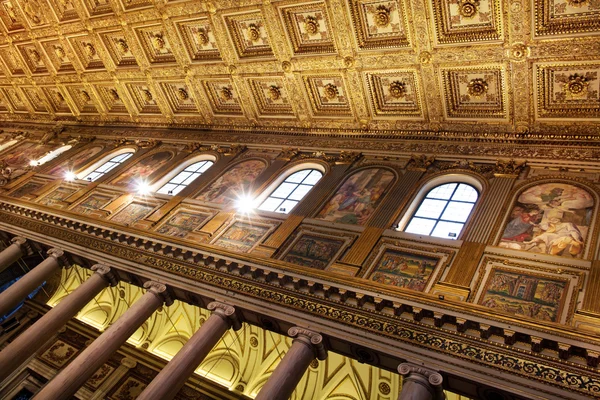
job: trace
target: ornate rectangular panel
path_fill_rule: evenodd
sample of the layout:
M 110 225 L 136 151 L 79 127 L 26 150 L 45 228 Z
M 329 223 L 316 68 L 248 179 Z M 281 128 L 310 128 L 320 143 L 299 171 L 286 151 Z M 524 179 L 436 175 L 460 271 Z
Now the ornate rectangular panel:
M 580 35 L 586 33 L 598 34 L 600 30 L 600 5 L 597 0 L 536 0 L 534 12 L 535 36 L 541 37 L 548 36 L 569 36 Z
M 33 43 L 26 43 L 15 45 L 25 63 L 32 74 L 38 74 L 47 73 L 48 71 L 43 58 L 43 52 Z
M 56 19 L 60 22 L 66 22 L 73 21 L 79 18 L 73 1 L 65 0 L 48 0 L 52 6 L 51 8 L 55 15 Z
M 127 83 L 126 86 L 136 108 L 139 113 L 160 114 L 160 109 L 158 105 L 157 99 L 152 87 L 144 82 L 135 82 L 133 83 Z
M 309 96 L 313 113 L 315 116 L 346 117 L 353 115 L 348 94 L 342 75 L 320 75 L 318 76 L 304 76 L 303 78 L 306 90 Z
M 128 204 L 122 208 L 118 211 L 110 218 L 111 222 L 119 223 L 128 226 L 132 225 L 136 222 L 146 217 L 147 216 L 158 207 L 155 202 L 149 203 L 135 201 Z
M 71 36 L 68 39 L 75 53 L 84 69 L 100 69 L 104 68 L 104 65 L 98 51 L 93 37 L 87 35 Z
M 146 57 L 149 63 L 154 64 L 172 63 L 176 61 L 171 45 L 162 25 L 157 24 L 155 25 L 140 27 L 135 29 L 136 34 Z
M 44 0 L 21 0 L 17 3 L 16 1 L 12 1 L 13 7 L 18 4 L 21 10 L 22 21 L 25 21 L 31 29 L 44 27 L 54 22 L 54 20 L 52 12 L 48 12 L 50 8 L 49 4 Z
M 41 198 L 37 203 L 48 206 L 53 206 L 58 203 L 64 200 L 76 192 L 79 189 L 75 187 L 72 188 L 70 187 L 58 187 Z
M 350 0 L 350 8 L 358 47 L 362 50 L 392 48 L 404 48 L 411 46 L 409 32 L 407 28 L 408 22 L 404 1 L 400 0 Z
M 325 3 L 321 2 L 293 6 L 281 7 L 279 8 L 287 34 L 293 50 L 295 54 L 304 54 L 335 53 L 335 48 L 334 39 L 332 33 Z
M 84 214 L 88 214 L 93 211 L 98 210 L 107 206 L 114 200 L 119 197 L 121 193 L 109 191 L 95 190 L 81 200 L 77 202 L 71 207 L 71 211 L 77 213 Z
M 241 115 L 243 114 L 238 94 L 229 78 L 215 80 L 203 81 L 202 84 L 210 101 L 213 112 L 216 115 Z
M 551 63 L 537 64 L 535 69 L 537 90 L 536 112 L 537 118 L 588 119 L 600 120 L 600 62 L 595 62 L 581 63 Z
M 127 11 L 141 8 L 146 7 L 150 7 L 154 4 L 154 0 L 120 0 L 119 2 L 123 10 Z
M 508 119 L 508 112 L 505 73 L 505 68 L 500 65 L 483 66 L 459 68 L 441 68 L 440 71 L 445 101 L 446 118 L 469 119 Z
M 198 230 L 216 214 L 216 211 L 205 208 L 201 208 L 190 206 L 179 206 L 166 217 L 161 220 L 163 221 L 155 230 L 157 233 L 167 235 L 173 237 L 185 239 L 190 233 Z
M 423 103 L 418 75 L 416 69 L 403 69 L 405 70 L 364 72 L 365 83 L 369 93 L 371 110 L 374 116 L 379 117 L 398 118 L 398 117 L 423 119 Z
M 233 44 L 240 59 L 249 58 L 272 58 L 274 55 L 271 46 L 270 41 L 264 20 L 260 11 L 256 11 L 240 14 L 226 15 L 223 17 Z
M 137 67 L 137 62 L 132 52 L 124 32 L 120 30 L 115 31 L 105 32 L 99 34 L 100 37 L 115 65 L 115 66 L 120 67 L 126 66 Z
M 98 16 L 108 14 L 112 14 L 113 12 L 110 2 L 110 0 L 83 0 L 86 9 L 90 17 L 93 16 Z
M 72 62 L 69 58 L 67 54 L 63 45 L 60 40 L 48 40 L 46 41 L 41 41 L 40 43 L 46 54 L 46 55 L 54 69 L 57 73 L 70 72 L 74 71 L 74 67 Z
M 210 243 L 237 252 L 246 253 L 250 251 L 256 246 L 279 225 L 279 222 L 271 219 L 247 218 L 238 218 L 236 217 L 223 226 L 215 235 L 215 239 Z
M 188 56 L 191 61 L 207 61 L 220 60 L 221 56 L 216 41 L 214 29 L 208 18 L 201 18 L 190 20 L 178 21 L 175 25 L 187 52 Z
M 435 39 L 437 44 L 441 45 L 448 44 L 468 43 L 476 44 L 480 42 L 498 41 L 503 39 L 502 13 L 501 8 L 501 0 L 434 0 L 431 2 L 433 13 L 433 17 L 435 25 Z
M 294 116 L 293 109 L 289 97 L 287 89 L 285 88 L 284 81 L 281 77 L 265 77 L 263 78 L 249 78 L 248 83 L 251 89 L 254 101 L 260 116 L 272 117 L 283 116 Z

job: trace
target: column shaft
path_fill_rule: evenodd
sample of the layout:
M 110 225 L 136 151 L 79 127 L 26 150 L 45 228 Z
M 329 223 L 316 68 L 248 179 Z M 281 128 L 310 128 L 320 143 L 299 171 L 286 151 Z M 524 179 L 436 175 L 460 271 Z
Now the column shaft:
M 11 241 L 12 243 L 0 253 L 0 272 L 4 271 L 11 265 L 23 256 L 23 247 L 22 247 L 25 243 L 25 239 L 20 237 L 16 237 Z
M 0 383 L 32 355 L 53 335 L 74 316 L 101 291 L 108 286 L 110 282 L 105 275 L 110 273 L 109 267 L 101 266 L 105 269 L 95 273 L 83 283 L 74 291 L 67 296 L 56 306 L 49 311 L 35 323 L 13 341 L 0 352 Z M 98 270 L 98 266 L 94 266 Z
M 0 294 L 0 316 L 5 315 L 13 309 L 22 301 L 34 290 L 44 282 L 59 268 L 60 264 L 58 258 L 64 254 L 61 250 L 52 249 L 47 253 L 51 255 L 23 276 L 16 282 Z
M 65 400 L 74 395 L 77 391 L 119 348 L 163 303 L 163 298 L 155 287 L 148 286 L 148 282 L 144 286 L 150 289 L 136 302 L 112 325 L 89 346 L 85 349 L 69 364 L 54 377 L 33 399 L 37 400 Z M 153 284 L 162 286 L 162 292 L 166 290 L 165 285 Z
M 229 318 L 234 315 L 235 311 L 233 307 L 222 305 L 223 307 L 214 312 L 202 325 L 199 330 L 195 333 L 175 356 L 161 371 L 152 381 L 149 385 L 137 398 L 137 400 L 153 400 L 157 399 L 168 400 L 174 399 L 189 377 L 235 321 Z M 214 303 L 210 303 L 209 310 Z

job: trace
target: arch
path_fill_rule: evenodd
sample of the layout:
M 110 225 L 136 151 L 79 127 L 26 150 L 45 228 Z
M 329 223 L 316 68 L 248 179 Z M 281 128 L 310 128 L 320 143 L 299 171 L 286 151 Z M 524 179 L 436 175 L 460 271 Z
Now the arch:
M 278 176 L 253 202 L 259 210 L 277 212 L 287 214 L 293 209 L 318 182 L 322 178 L 326 171 L 322 165 L 317 163 L 300 163 L 289 168 Z
M 574 180 L 544 178 L 528 182 L 518 187 L 514 192 L 506 208 L 507 211 L 497 237 L 497 242 L 499 247 L 536 253 L 574 258 L 587 258 L 586 249 L 590 248 L 589 243 L 595 240 L 594 224 L 598 200 L 598 196 L 595 190 Z
M 72 148 L 72 145 L 66 145 L 58 148 L 49 152 L 42 157 L 37 160 L 30 161 L 32 166 L 37 166 L 42 165 L 52 160 L 57 157 L 61 154 Z
M 368 221 L 382 201 L 386 192 L 396 180 L 397 176 L 396 172 L 384 166 L 369 166 L 355 170 L 344 179 L 342 183 L 337 189 L 335 193 L 321 209 L 315 218 L 333 222 L 337 222 L 356 225 L 363 225 Z
M 152 185 L 150 191 L 155 191 L 159 193 L 170 195 L 176 195 L 212 166 L 216 160 L 215 155 L 205 154 L 201 154 L 185 160 L 177 167 L 173 169 Z
M 420 188 L 398 225 L 398 229 L 405 232 L 454 240 L 458 239 L 471 215 L 483 189 L 484 185 L 478 177 L 467 174 L 450 173 L 437 176 L 425 182 Z
M 131 157 L 138 150 L 134 147 L 124 147 L 111 152 L 106 155 L 92 165 L 76 174 L 77 179 L 83 179 L 87 180 L 94 181 L 98 179 L 107 173 L 111 170 L 115 168 L 127 159 Z M 114 166 L 110 166 L 105 170 L 101 168 L 108 162 L 126 153 L 129 155 L 118 162 L 116 160 Z M 97 173 L 90 177 L 91 173 L 98 171 L 98 175 Z

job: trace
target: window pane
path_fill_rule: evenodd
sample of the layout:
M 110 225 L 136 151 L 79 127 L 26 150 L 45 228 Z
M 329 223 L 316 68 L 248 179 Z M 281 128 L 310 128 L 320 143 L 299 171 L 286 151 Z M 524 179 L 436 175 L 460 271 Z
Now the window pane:
M 299 202 L 295 201 L 286 200 L 280 205 L 278 210 L 276 210 L 276 211 L 288 214 L 295 206 L 295 205 Z
M 105 172 L 109 170 L 112 166 L 117 165 L 113 163 L 109 162 L 107 162 L 96 169 L 96 172 Z
M 460 184 L 451 200 L 458 200 L 463 201 L 474 202 L 478 199 L 478 194 L 476 190 L 472 187 L 468 185 L 464 184 Z
M 276 211 L 281 203 L 282 203 L 282 200 L 269 197 L 263 202 L 259 208 L 259 210 L 272 211 Z
M 202 173 L 206 171 L 208 169 L 213 165 L 213 162 L 209 161 L 205 161 L 203 166 L 197 171 L 201 173 Z
M 448 205 L 441 218 L 442 219 L 451 221 L 462 222 L 466 222 L 467 219 L 474 205 L 473 203 L 467 203 L 455 202 L 451 201 Z
M 168 182 L 172 183 L 177 184 L 181 183 L 192 174 L 189 172 L 182 172 L 178 174 Z
M 419 234 L 429 235 L 434 226 L 436 222 L 435 220 L 431 220 L 414 217 L 408 226 L 405 230 L 405 232 Z
M 198 173 L 192 173 L 183 183 L 182 181 L 182 185 L 186 186 L 190 184 L 192 182 L 198 177 L 202 174 Z
M 428 198 L 445 199 L 450 199 L 450 196 L 451 198 L 453 192 L 457 185 L 456 183 L 448 183 L 450 184 L 445 184 L 437 187 L 433 189 L 428 193 L 426 197 Z
M 306 169 L 308 170 L 302 170 L 295 173 L 291 175 L 287 178 L 286 177 L 285 182 L 299 183 L 308 175 L 311 170 Z
M 298 186 L 296 190 L 289 196 L 289 199 L 296 200 L 301 200 L 312 188 L 312 186 L 302 184 Z
M 431 236 L 443 238 L 453 239 L 457 239 L 464 225 L 465 224 L 451 222 L 439 221 L 431 235 Z
M 301 183 L 305 184 L 314 185 L 321 179 L 323 175 L 320 171 L 314 170 L 310 173 L 310 175 Z
M 178 185 L 180 186 L 174 187 L 176 188 L 172 190 L 172 195 L 176 195 L 186 187 L 187 186 L 182 185 Z
M 424 199 L 415 215 L 415 216 L 431 218 L 438 218 L 441 214 L 443 209 L 446 205 L 447 201 L 440 200 Z
M 95 181 L 96 179 L 102 175 L 102 174 L 95 172 L 93 172 L 83 179 L 88 180 Z
M 274 197 L 285 198 L 298 186 L 295 184 L 283 182 L 270 196 Z

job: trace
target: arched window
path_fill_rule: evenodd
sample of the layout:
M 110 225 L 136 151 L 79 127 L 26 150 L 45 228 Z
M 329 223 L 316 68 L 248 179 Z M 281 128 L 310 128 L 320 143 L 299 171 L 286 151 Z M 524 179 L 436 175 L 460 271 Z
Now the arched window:
M 112 158 L 99 166 L 92 171 L 82 179 L 90 181 L 95 181 L 107 173 L 121 164 L 133 155 L 135 153 L 132 151 L 120 154 Z
M 457 239 L 461 232 L 478 198 L 479 194 L 477 190 L 469 184 L 457 182 L 443 184 L 435 187 L 428 192 L 421 202 L 404 231 L 410 233 L 426 235 L 443 238 Z
M 165 184 L 156 192 L 169 195 L 176 195 L 191 183 L 214 164 L 209 160 L 204 160 L 188 166 Z
M 258 208 L 259 210 L 279 212 L 287 214 L 296 206 L 323 176 L 322 172 L 316 169 L 304 169 L 291 174 L 286 178 L 279 185 L 262 203 Z
M 48 153 L 41 158 L 30 162 L 30 165 L 34 166 L 38 166 L 44 164 L 49 161 L 50 161 L 59 156 L 59 155 L 72 148 L 72 146 L 71 145 L 67 145 L 59 148 Z
M 20 141 L 16 140 L 12 139 L 14 140 L 10 140 L 2 144 L 0 144 L 0 152 L 14 145 Z

